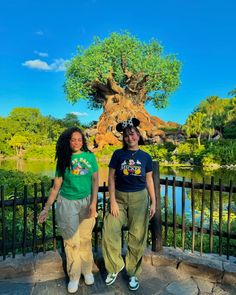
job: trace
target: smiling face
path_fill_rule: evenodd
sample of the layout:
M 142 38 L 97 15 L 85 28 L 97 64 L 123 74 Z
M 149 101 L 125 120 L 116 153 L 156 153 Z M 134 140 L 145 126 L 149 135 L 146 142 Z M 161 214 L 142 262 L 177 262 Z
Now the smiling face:
M 70 140 L 70 147 L 73 153 L 80 153 L 81 149 L 81 148 L 83 144 L 82 134 L 81 133 L 76 131 L 77 132 L 73 132 Z
M 139 149 L 138 148 L 138 144 L 140 137 L 139 133 L 135 130 L 136 129 L 132 127 L 124 130 L 123 136 L 123 140 L 126 145 L 127 145 L 128 149 L 133 150 Z

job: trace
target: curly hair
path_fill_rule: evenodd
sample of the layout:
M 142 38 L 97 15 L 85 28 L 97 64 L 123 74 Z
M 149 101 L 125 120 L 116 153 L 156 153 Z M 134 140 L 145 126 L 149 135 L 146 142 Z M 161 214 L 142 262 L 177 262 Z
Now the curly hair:
M 67 129 L 60 135 L 56 145 L 56 154 L 55 159 L 57 159 L 57 169 L 62 176 L 64 176 L 64 175 L 66 168 L 70 169 L 71 158 L 72 152 L 70 145 L 70 140 L 74 132 L 78 132 L 81 134 L 83 143 L 81 149 L 81 151 L 90 152 L 92 152 L 88 149 L 85 137 L 81 130 L 77 127 L 71 127 Z

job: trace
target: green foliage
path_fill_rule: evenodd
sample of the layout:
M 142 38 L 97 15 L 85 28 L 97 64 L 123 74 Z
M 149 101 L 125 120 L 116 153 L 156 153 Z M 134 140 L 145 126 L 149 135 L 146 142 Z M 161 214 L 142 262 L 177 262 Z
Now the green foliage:
M 76 126 L 83 129 L 83 127 L 75 114 L 67 114 L 64 119 L 59 120 L 50 116 L 48 117 L 43 117 L 38 109 L 30 108 L 14 108 L 7 118 L 0 118 L 0 127 L 1 131 L 0 136 L 0 155 L 4 157 L 14 155 L 26 159 L 32 158 L 45 159 L 54 159 L 55 151 L 55 144 L 58 139 L 60 134 L 67 128 L 72 126 Z
M 209 145 L 207 149 L 221 165 L 230 164 L 236 164 L 236 141 L 232 140 L 222 140 L 209 144 Z
M 66 128 L 73 127 L 71 126 L 77 127 L 83 129 L 82 125 L 79 120 L 77 115 L 73 113 L 68 113 L 70 114 L 66 114 L 65 118 L 63 120 L 63 126 Z
M 16 199 L 22 199 L 24 196 L 25 188 L 27 185 L 27 198 L 28 200 L 34 197 L 35 192 L 34 188 L 34 184 L 37 183 L 37 196 L 40 197 L 41 195 L 41 183 L 45 184 L 44 185 L 46 197 L 50 189 L 51 181 L 48 177 L 44 176 L 39 176 L 32 173 L 25 173 L 21 172 L 0 170 L 0 180 L 1 178 L 0 186 L 4 186 L 4 200 L 12 200 L 16 192 Z M 27 210 L 26 215 L 27 221 L 26 236 L 28 240 L 33 240 L 34 230 L 34 219 L 42 209 L 42 205 L 37 205 L 35 208 L 34 205 L 27 205 Z M 15 214 L 16 236 L 16 242 L 23 242 L 24 224 L 24 211 L 23 206 L 17 205 Z M 12 241 L 13 225 L 13 208 L 6 206 L 5 209 L 5 222 L 6 238 L 10 241 Z M 51 211 L 48 220 L 46 228 L 46 234 L 50 234 L 52 237 L 52 222 Z M 42 226 L 37 226 L 35 234 L 37 238 L 42 238 Z M 2 231 L 2 223 L 0 223 L 0 234 Z M 2 220 L 2 212 L 0 212 L 0 220 Z M 31 247 L 28 251 L 32 251 Z M 0 235 L 0 241 L 1 239 L 1 234 Z
M 106 146 L 101 150 L 99 150 L 99 151 L 95 153 L 97 159 L 101 167 L 102 166 L 107 166 L 109 162 L 112 155 L 112 153 L 117 149 L 122 147 L 112 146 L 106 145 L 108 146 Z
M 206 114 L 205 114 L 201 112 L 195 112 L 188 117 L 185 124 L 183 125 L 183 129 L 186 133 L 189 138 L 192 135 L 196 136 L 198 139 L 198 144 L 200 147 L 201 143 L 200 141 L 202 134 L 206 133 L 208 134 L 212 134 L 212 130 L 209 124 L 209 122 Z
M 141 147 L 141 149 L 145 151 L 151 155 L 153 159 L 160 161 L 158 162 L 163 162 L 168 160 L 169 156 L 169 152 L 168 152 L 167 148 L 166 148 L 162 145 L 146 145 Z
M 177 146 L 173 153 L 174 157 L 175 155 L 177 159 L 180 163 L 184 163 L 188 162 L 192 164 L 199 164 L 201 159 L 202 154 L 204 153 L 205 149 L 204 145 L 199 145 L 195 143 L 197 142 L 191 141 L 183 143 L 182 143 Z
M 24 159 L 34 159 L 45 160 L 49 159 L 49 160 L 53 161 L 55 157 L 55 144 L 50 145 L 40 146 L 33 144 L 35 145 L 31 145 L 24 155 Z
M 219 165 L 220 161 L 220 159 L 216 159 L 217 157 L 217 156 L 209 152 L 208 152 L 204 154 L 201 160 L 202 167 L 203 166 L 215 166 Z
M 192 114 L 188 118 L 183 128 L 186 132 L 187 136 L 194 135 L 200 138 L 205 135 L 208 135 L 209 140 L 212 135 L 222 133 L 224 138 L 236 139 L 236 129 L 235 125 L 236 119 L 236 97 L 230 98 L 221 98 L 217 96 L 210 96 L 205 99 L 197 106 Z M 201 120 L 201 118 L 193 117 L 200 113 L 206 117 Z M 196 125 L 199 125 L 197 118 L 200 120 L 203 128 L 197 128 Z M 231 96 L 235 93 L 235 90 L 229 93 Z
M 106 102 L 106 95 L 101 95 L 101 91 L 108 85 L 108 78 L 111 74 L 118 86 L 125 90 L 128 84 L 129 77 L 129 73 L 136 75 L 140 75 L 140 84 L 147 94 L 146 100 L 152 100 L 156 108 L 160 108 L 166 105 L 167 98 L 179 85 L 179 74 L 181 66 L 179 62 L 174 55 L 163 56 L 162 51 L 162 47 L 157 41 L 153 40 L 148 44 L 143 43 L 136 38 L 128 33 L 120 34 L 116 33 L 112 33 L 109 37 L 102 40 L 95 38 L 94 42 L 86 49 L 78 48 L 78 54 L 67 64 L 66 81 L 64 86 L 68 100 L 74 103 L 82 98 L 87 99 L 90 103 L 91 108 L 101 108 Z
M 226 139 L 236 139 L 236 119 L 234 119 L 230 121 L 225 124 L 223 128 L 223 137 Z
M 14 191 L 15 187 L 18 192 L 20 197 L 24 196 L 23 195 L 24 187 L 26 184 L 28 187 L 28 193 L 32 198 L 33 194 L 33 184 L 35 183 L 40 184 L 42 181 L 45 185 L 47 190 L 50 187 L 51 183 L 50 179 L 46 176 L 42 176 L 27 172 L 28 173 L 25 173 L 17 171 L 12 171 L 10 170 L 8 171 L 0 169 L 0 185 L 4 185 L 4 189 L 5 199 L 11 199 L 14 194 Z M 40 193 L 40 186 L 38 186 L 38 190 Z

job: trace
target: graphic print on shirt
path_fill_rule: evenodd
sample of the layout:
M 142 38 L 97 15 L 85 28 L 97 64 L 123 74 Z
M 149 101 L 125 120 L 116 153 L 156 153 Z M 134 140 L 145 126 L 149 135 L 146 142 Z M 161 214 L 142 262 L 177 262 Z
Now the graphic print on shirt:
M 84 175 L 89 173 L 89 168 L 91 168 L 91 164 L 89 164 L 89 163 L 86 159 L 82 158 L 75 158 L 75 159 L 71 161 L 71 173 L 75 175 Z
M 122 170 L 124 175 L 141 176 L 141 162 L 138 160 L 135 161 L 134 159 L 127 159 L 122 163 L 121 164 L 121 170 Z

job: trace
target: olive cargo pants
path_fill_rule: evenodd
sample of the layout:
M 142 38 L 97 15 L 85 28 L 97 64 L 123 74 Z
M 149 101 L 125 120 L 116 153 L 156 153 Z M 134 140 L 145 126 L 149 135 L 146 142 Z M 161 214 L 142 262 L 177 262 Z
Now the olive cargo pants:
M 147 190 L 146 189 L 136 192 L 121 192 L 116 190 L 115 194 L 116 196 L 116 200 L 119 206 L 119 215 L 115 218 L 111 213 L 107 213 L 104 219 L 102 249 L 104 259 L 107 272 L 112 273 L 118 272 L 123 267 L 124 263 L 121 253 L 121 229 L 124 224 L 128 226 L 128 248 L 125 260 L 126 264 L 126 271 L 129 276 L 137 276 L 141 271 L 141 263 L 143 254 L 146 247 L 148 225 L 149 219 L 148 210 L 149 200 Z

